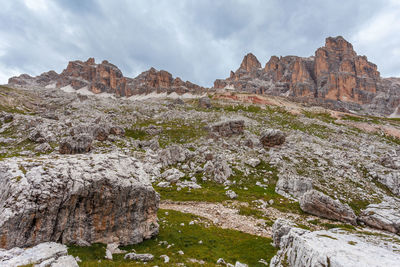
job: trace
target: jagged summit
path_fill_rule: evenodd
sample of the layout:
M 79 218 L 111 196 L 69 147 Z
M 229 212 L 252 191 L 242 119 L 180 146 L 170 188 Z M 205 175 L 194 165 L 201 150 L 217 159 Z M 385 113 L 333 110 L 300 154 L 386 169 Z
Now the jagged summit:
M 184 82 L 179 78 L 174 78 L 169 72 L 162 70 L 159 71 L 154 68 L 150 68 L 149 70 L 142 73 L 135 78 L 125 77 L 120 69 L 106 60 L 104 60 L 99 64 L 96 63 L 94 58 L 90 58 L 86 61 L 82 61 L 78 60 L 69 62 L 67 67 L 59 74 L 53 71 L 44 73 L 36 77 L 32 77 L 26 74 L 10 78 L 8 82 L 10 85 L 42 87 L 50 86 L 60 88 L 67 86 L 71 86 L 75 90 L 86 88 L 90 91 L 96 94 L 104 92 L 114 94 L 117 96 L 131 96 L 137 94 L 156 92 L 166 92 L 170 93 L 174 92 L 181 94 L 190 92 L 198 94 L 205 90 L 201 87 L 188 81 Z
M 240 67 L 237 72 L 231 73 L 230 77 L 224 80 L 219 79 L 214 82 L 214 88 L 220 89 L 227 88 L 231 90 L 262 94 L 286 96 L 309 102 L 328 103 L 334 107 L 341 103 L 351 103 L 351 107 L 356 109 L 366 105 L 372 110 L 380 114 L 391 115 L 400 103 L 400 86 L 391 80 L 381 78 L 376 65 L 368 61 L 367 56 L 359 56 L 354 50 L 352 45 L 341 36 L 326 38 L 325 46 L 318 48 L 313 56 L 308 58 L 295 56 L 276 57 L 272 56 L 263 69 L 259 69 L 258 60 L 251 54 L 246 55 Z

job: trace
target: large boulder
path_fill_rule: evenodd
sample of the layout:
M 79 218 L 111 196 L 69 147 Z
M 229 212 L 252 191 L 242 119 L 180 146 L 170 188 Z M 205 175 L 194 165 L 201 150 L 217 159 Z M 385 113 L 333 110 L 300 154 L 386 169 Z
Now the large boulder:
M 26 249 L 16 247 L 9 250 L 0 250 L 0 266 L 26 266 L 30 265 L 55 267 L 59 266 L 72 267 L 79 267 L 74 257 L 67 254 L 67 248 L 65 245 L 52 242 L 46 242 L 30 248 Z
M 212 106 L 210 98 L 206 96 L 207 97 L 203 97 L 199 98 L 198 106 L 201 108 L 211 108 Z
M 301 209 L 306 212 L 317 216 L 329 219 L 337 220 L 355 225 L 356 225 L 356 216 L 354 212 L 347 204 L 343 204 L 337 200 L 335 200 L 319 191 L 314 190 L 310 190 L 304 194 L 299 200 Z
M 298 176 L 288 175 L 281 175 L 276 185 L 275 190 L 278 194 L 282 195 L 288 198 L 295 197 L 293 198 L 298 198 L 302 196 L 302 195 L 312 189 L 312 180 L 308 178 Z
M 205 165 L 204 166 L 203 171 L 205 176 L 218 183 L 225 183 L 230 176 L 233 175 L 233 172 L 226 160 L 223 156 L 219 155 L 218 156 L 211 160 L 207 161 Z
M 363 222 L 367 225 L 371 227 L 392 232 L 398 234 L 400 233 L 400 200 L 387 197 L 381 203 L 377 204 L 371 204 L 366 207 L 361 213 L 358 219 Z
M 268 129 L 263 132 L 262 133 L 260 139 L 261 144 L 266 148 L 282 145 L 285 141 L 286 136 L 285 135 L 282 131 L 273 129 Z
M 277 254 L 271 260 L 270 267 L 307 267 L 328 266 L 332 267 L 363 266 L 375 267 L 386 266 L 398 266 L 400 257 L 400 251 L 399 238 L 392 237 L 384 235 L 364 234 L 359 233 L 353 234 L 342 230 L 336 229 L 311 232 L 303 229 L 296 228 L 292 228 L 287 234 L 282 236 L 280 242 L 280 249 Z
M 272 232 L 273 246 L 279 248 L 280 246 L 280 242 L 281 238 L 289 233 L 289 232 L 295 225 L 294 223 L 290 221 L 285 219 L 279 218 L 274 223 L 272 227 Z
M 93 141 L 92 137 L 86 134 L 79 134 L 81 135 L 71 136 L 63 139 L 60 144 L 59 147 L 59 152 L 62 154 L 74 154 L 85 153 L 89 152 L 92 148 L 92 141 Z
M 207 127 L 210 131 L 218 134 L 221 136 L 229 137 L 233 135 L 239 134 L 243 134 L 245 125 L 243 120 L 226 120 L 228 121 L 219 122 L 211 125 Z
M 33 246 L 43 242 L 53 241 L 66 244 L 101 243 L 110 243 L 117 242 L 122 245 L 134 244 L 151 237 L 158 233 L 158 225 L 156 219 L 159 201 L 159 196 L 152 187 L 148 176 L 144 171 L 140 162 L 133 158 L 117 154 L 84 154 L 61 156 L 57 158 L 44 157 L 27 160 L 22 158 L 11 158 L 0 162 L 0 247 L 5 248 Z

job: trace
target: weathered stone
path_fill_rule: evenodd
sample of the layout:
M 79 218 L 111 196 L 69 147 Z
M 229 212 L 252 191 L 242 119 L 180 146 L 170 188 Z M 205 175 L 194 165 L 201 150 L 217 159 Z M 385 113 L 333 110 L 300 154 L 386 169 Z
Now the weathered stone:
M 298 198 L 302 196 L 303 194 L 312 189 L 312 181 L 308 178 L 290 175 L 280 175 L 278 181 L 276 185 L 275 190 L 278 194 L 291 198 L 291 197 Z
M 20 266 L 33 265 L 37 266 L 66 267 L 79 267 L 74 257 L 67 255 L 67 246 L 60 244 L 51 242 L 47 242 L 36 245 L 38 246 L 25 249 L 15 247 L 9 250 L 0 250 L 0 266 Z
M 228 121 L 219 122 L 208 126 L 208 129 L 212 132 L 219 134 L 221 136 L 229 137 L 233 135 L 242 134 L 243 134 L 244 130 L 244 121 L 242 120 L 226 120 Z
M 209 97 L 203 97 L 199 98 L 198 106 L 201 108 L 211 108 L 212 106 L 211 101 Z
M 297 267 L 324 266 L 338 267 L 345 266 L 372 266 L 376 267 L 385 266 L 396 266 L 400 257 L 400 245 L 395 243 L 400 240 L 397 238 L 393 240 L 390 236 L 377 236 L 365 234 L 352 234 L 347 231 L 339 230 L 335 229 L 327 231 L 317 231 L 311 232 L 303 229 L 293 228 L 280 239 L 280 249 L 277 254 L 271 260 L 270 267 L 296 266 Z
M 48 152 L 52 150 L 52 147 L 47 143 L 43 143 L 35 147 L 35 152 L 44 153 Z
M 39 130 L 36 129 L 30 134 L 28 139 L 33 142 L 38 143 L 42 143 L 46 142 L 46 138 L 42 132 L 43 131 Z
M 381 203 L 377 204 L 369 204 L 361 213 L 358 219 L 364 223 L 369 226 L 377 229 L 389 231 L 398 234 L 400 233 L 400 200 L 391 198 L 385 198 Z
M 156 221 L 159 197 L 152 187 L 148 176 L 144 171 L 140 162 L 133 158 L 117 154 L 67 155 L 69 156 L 35 158 L 28 162 L 23 158 L 11 158 L 0 162 L 0 248 L 10 248 L 16 246 L 32 246 L 43 242 L 54 241 L 71 244 L 84 240 L 90 243 L 98 242 L 103 243 L 117 242 L 122 245 L 135 244 L 151 237 L 158 233 L 158 225 Z
M 285 219 L 279 218 L 274 223 L 272 227 L 272 233 L 273 245 L 278 248 L 280 247 L 280 242 L 281 238 L 289 233 L 289 232 L 295 225 L 294 223 L 290 221 Z
M 172 145 L 162 150 L 159 154 L 159 159 L 163 166 L 166 166 L 175 164 L 179 162 L 185 162 L 190 153 L 191 152 L 186 149 L 185 149 L 178 145 Z
M 208 177 L 214 181 L 221 184 L 226 182 L 227 180 L 233 173 L 231 169 L 225 159 L 221 156 L 217 156 L 217 157 L 212 160 L 213 161 L 208 161 L 204 166 L 203 170 L 206 177 Z
M 85 153 L 89 152 L 92 148 L 92 142 L 93 140 L 89 135 L 85 134 L 80 134 L 80 135 L 64 138 L 61 142 L 59 148 L 59 152 L 62 154 L 74 154 Z
M 239 196 L 232 190 L 228 190 L 225 192 L 226 196 L 227 196 L 231 199 L 235 199 Z
M 152 261 L 154 258 L 155 257 L 151 254 L 141 254 L 133 253 L 129 253 L 124 256 L 124 259 L 136 260 L 145 262 Z
M 337 200 L 335 200 L 328 196 L 318 191 L 314 190 L 310 190 L 301 196 L 299 200 L 301 209 L 304 211 L 320 217 L 336 220 L 356 225 L 356 216 L 351 208 L 347 204 L 343 204 Z
M 284 133 L 279 130 L 271 129 L 269 129 L 262 132 L 260 139 L 261 144 L 266 148 L 282 145 L 285 141 L 286 136 L 285 135 Z
M 125 130 L 121 127 L 117 126 L 112 126 L 114 127 L 110 127 L 109 133 L 113 135 L 122 136 L 126 135 L 125 134 Z

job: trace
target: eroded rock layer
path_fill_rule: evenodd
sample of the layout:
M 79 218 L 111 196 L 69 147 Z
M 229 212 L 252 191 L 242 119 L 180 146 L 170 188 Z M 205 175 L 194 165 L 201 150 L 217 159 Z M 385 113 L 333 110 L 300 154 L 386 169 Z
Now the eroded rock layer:
M 21 158 L 13 158 L 2 162 L 0 166 L 0 215 L 0 247 L 5 248 L 33 246 L 43 242 L 53 241 L 68 244 L 85 244 L 99 242 L 104 243 L 117 242 L 123 245 L 134 244 L 149 238 L 158 233 L 158 225 L 156 221 L 159 199 L 140 163 L 132 158 L 118 154 L 66 156 L 55 159 L 42 158 L 28 162 Z
M 26 87 L 27 86 L 44 87 L 48 86 L 62 88 L 66 86 L 70 86 L 76 90 L 84 88 L 96 94 L 101 93 L 109 93 L 118 96 L 130 96 L 138 94 L 159 93 L 176 93 L 180 94 L 189 93 L 194 93 L 198 94 L 204 91 L 205 89 L 188 81 L 184 82 L 178 77 L 174 79 L 169 72 L 152 68 L 142 73 L 135 78 L 124 77 L 120 69 L 114 65 L 105 60 L 96 65 L 94 58 L 90 58 L 86 61 L 82 61 L 78 60 L 69 62 L 68 67 L 59 74 L 53 71 L 44 73 L 36 77 L 32 77 L 26 74 L 10 78 L 8 82 L 10 85 Z
M 224 80 L 216 80 L 213 84 L 218 90 L 223 88 L 238 91 L 244 91 L 254 93 L 287 96 L 315 104 L 325 104 L 335 107 L 335 102 L 346 102 L 356 104 L 351 106 L 344 106 L 348 109 L 359 108 L 364 104 L 371 111 L 386 115 L 392 114 L 400 103 L 400 86 L 398 80 L 394 78 L 382 79 L 376 65 L 368 61 L 367 57 L 357 55 L 352 45 L 342 37 L 327 37 L 325 45 L 317 50 L 314 56 L 306 58 L 294 56 L 277 57 L 273 55 L 262 70 L 257 63 L 257 58 L 251 54 L 246 55 L 239 69 L 235 72 L 231 72 L 230 77 Z M 316 101 L 313 99 L 321 99 Z

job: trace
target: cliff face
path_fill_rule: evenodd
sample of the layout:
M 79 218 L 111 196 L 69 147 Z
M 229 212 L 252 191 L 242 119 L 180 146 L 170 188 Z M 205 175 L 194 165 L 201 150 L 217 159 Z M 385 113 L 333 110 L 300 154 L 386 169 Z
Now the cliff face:
M 254 93 L 286 96 L 303 99 L 310 99 L 304 101 L 318 102 L 325 101 L 329 102 L 336 101 L 352 103 L 360 106 L 369 105 L 374 111 L 388 115 L 396 109 L 400 102 L 400 86 L 395 79 L 382 79 L 376 65 L 372 63 L 364 56 L 360 56 L 354 51 L 353 46 L 342 37 L 327 37 L 325 45 L 317 50 L 314 56 L 307 58 L 295 56 L 276 57 L 272 56 L 263 69 L 242 67 L 249 61 L 247 54 L 237 72 L 231 72 L 230 77 L 224 80 L 215 80 L 214 87 L 218 89 L 223 88 L 238 91 L 244 91 Z M 253 54 L 251 62 L 259 62 Z
M 26 74 L 23 74 L 17 77 L 13 77 L 8 80 L 10 85 L 43 87 L 48 86 L 55 86 L 59 88 L 70 86 L 76 90 L 86 87 L 90 91 L 96 94 L 104 92 L 114 94 L 117 96 L 131 96 L 137 94 L 156 92 L 166 92 L 170 93 L 174 92 L 181 94 L 189 92 L 194 93 L 203 93 L 205 89 L 188 81 L 184 82 L 179 78 L 173 78 L 169 72 L 163 70 L 158 71 L 153 68 L 140 74 L 135 78 L 124 77 L 120 69 L 114 65 L 105 60 L 101 64 L 96 64 L 94 58 L 90 58 L 86 61 L 70 61 L 65 71 L 64 69 L 60 75 L 53 71 L 48 72 L 36 77 L 32 77 Z

